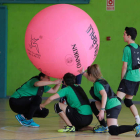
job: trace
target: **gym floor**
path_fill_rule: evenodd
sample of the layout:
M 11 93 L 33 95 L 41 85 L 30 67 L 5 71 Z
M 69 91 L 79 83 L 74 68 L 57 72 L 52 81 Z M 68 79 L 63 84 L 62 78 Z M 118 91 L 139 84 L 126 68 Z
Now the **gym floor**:
M 135 137 L 135 132 L 130 132 L 122 134 L 118 136 L 112 136 L 108 133 L 101 133 L 97 134 L 90 131 L 79 132 L 67 133 L 58 133 L 57 130 L 64 127 L 65 125 L 65 124 L 62 120 L 54 111 L 53 106 L 54 108 L 54 103 L 59 101 L 54 101 L 47 106 L 50 112 L 48 116 L 45 118 L 33 118 L 36 123 L 40 125 L 40 127 L 38 128 L 34 128 L 22 126 L 18 122 L 15 117 L 16 114 L 10 109 L 9 104 L 9 99 L 0 99 L 0 140 L 46 140 L 44 139 L 61 140 L 63 139 L 68 140 L 112 140 L 116 139 L 123 140 L 131 140 L 140 139 Z M 136 122 L 132 114 L 129 109 L 122 105 L 122 109 L 120 114 L 118 120 L 119 125 L 132 125 Z M 99 125 L 99 124 L 95 116 L 93 116 L 93 121 L 91 125 L 92 126 Z M 140 110 L 140 104 L 136 104 L 138 110 Z

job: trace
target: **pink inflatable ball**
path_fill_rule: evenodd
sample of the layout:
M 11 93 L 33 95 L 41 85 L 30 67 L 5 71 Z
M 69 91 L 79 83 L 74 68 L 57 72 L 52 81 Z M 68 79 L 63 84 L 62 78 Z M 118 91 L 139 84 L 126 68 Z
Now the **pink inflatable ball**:
M 67 4 L 56 4 L 58 5 L 53 5 L 46 8 L 37 13 L 30 22 L 26 30 L 25 39 L 25 46 L 26 52 L 30 60 L 35 67 L 47 75 L 56 78 L 62 78 L 66 72 L 70 72 L 78 76 L 78 70 L 82 68 L 82 67 L 86 68 L 93 63 L 97 55 L 99 48 L 100 39 L 98 30 L 96 25 L 90 16 L 85 12 L 81 9 L 75 6 Z

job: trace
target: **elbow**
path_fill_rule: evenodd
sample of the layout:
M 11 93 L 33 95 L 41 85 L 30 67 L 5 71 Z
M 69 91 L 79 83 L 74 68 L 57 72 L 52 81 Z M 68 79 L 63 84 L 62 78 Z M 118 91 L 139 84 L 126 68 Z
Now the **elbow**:
M 34 83 L 34 86 L 37 87 L 38 87 L 37 83 Z
M 38 82 L 35 82 L 34 85 L 35 87 L 39 87 L 40 86 Z
M 123 66 L 122 69 L 124 71 L 128 70 L 127 69 L 127 66 Z
M 53 89 L 52 94 L 53 92 L 53 94 L 57 92 L 57 90 Z
M 102 97 L 107 100 L 107 96 L 106 94 Z

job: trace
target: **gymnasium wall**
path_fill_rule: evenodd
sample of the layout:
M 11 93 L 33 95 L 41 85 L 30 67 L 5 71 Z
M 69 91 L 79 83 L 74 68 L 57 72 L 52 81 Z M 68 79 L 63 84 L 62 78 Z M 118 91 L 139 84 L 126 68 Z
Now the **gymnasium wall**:
M 74 5 L 82 9 L 86 12 L 92 17 L 96 24 L 98 28 L 100 35 L 100 41 L 101 39 L 100 45 L 99 52 L 95 61 L 93 62 L 99 64 L 104 78 L 108 81 L 115 93 L 116 93 L 118 87 L 120 82 L 121 76 L 122 59 L 123 49 L 126 44 L 123 40 L 123 34 L 125 26 L 132 26 L 136 28 L 138 32 L 138 35 L 136 41 L 138 44 L 140 40 L 140 24 L 139 20 L 140 14 L 140 0 L 115 0 L 115 11 L 106 11 L 106 0 L 90 0 L 90 4 L 76 4 Z M 28 24 L 33 17 L 40 11 L 44 8 L 49 6 L 52 4 L 5 4 L 8 8 L 8 46 L 7 79 L 7 96 L 12 95 L 16 88 L 17 88 L 30 78 L 35 75 L 39 73 L 39 72 L 33 65 L 28 58 L 25 51 L 24 42 L 24 38 L 26 29 Z M 83 77 L 81 86 L 82 86 L 90 98 L 92 97 L 89 94 L 89 90 L 92 84 L 91 82 L 87 80 Z M 140 100 L 140 91 L 138 91 L 137 97 L 134 98 L 135 102 Z M 106 36 L 111 36 L 111 41 L 106 41 Z M 45 97 L 51 96 L 47 92 L 44 96 Z

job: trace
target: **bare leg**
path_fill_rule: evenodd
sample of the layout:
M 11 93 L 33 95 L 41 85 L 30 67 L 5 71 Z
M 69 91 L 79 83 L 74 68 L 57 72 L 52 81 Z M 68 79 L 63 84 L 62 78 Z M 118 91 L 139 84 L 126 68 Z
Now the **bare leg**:
M 112 125 L 117 125 L 115 126 L 119 125 L 117 123 L 117 119 L 112 118 L 108 118 L 107 121 L 107 123 L 108 127 Z
M 97 101 L 95 101 L 96 108 L 100 111 L 101 109 L 101 102 Z M 106 114 L 106 111 L 105 112 Z
M 138 115 L 138 111 L 135 105 L 133 104 L 131 107 L 130 105 L 130 109 L 134 117 Z M 125 98 L 128 99 L 133 99 L 133 96 L 129 95 L 126 95 Z
M 59 103 L 60 109 L 61 107 L 62 112 L 59 113 L 59 115 L 64 121 L 68 126 L 72 126 L 71 122 L 70 121 L 66 115 L 66 107 L 68 106 L 62 103 Z
M 117 97 L 118 97 L 122 100 L 126 94 L 122 92 L 118 91 L 117 92 Z
M 97 101 L 95 101 L 96 107 L 99 111 L 101 108 L 101 102 Z

